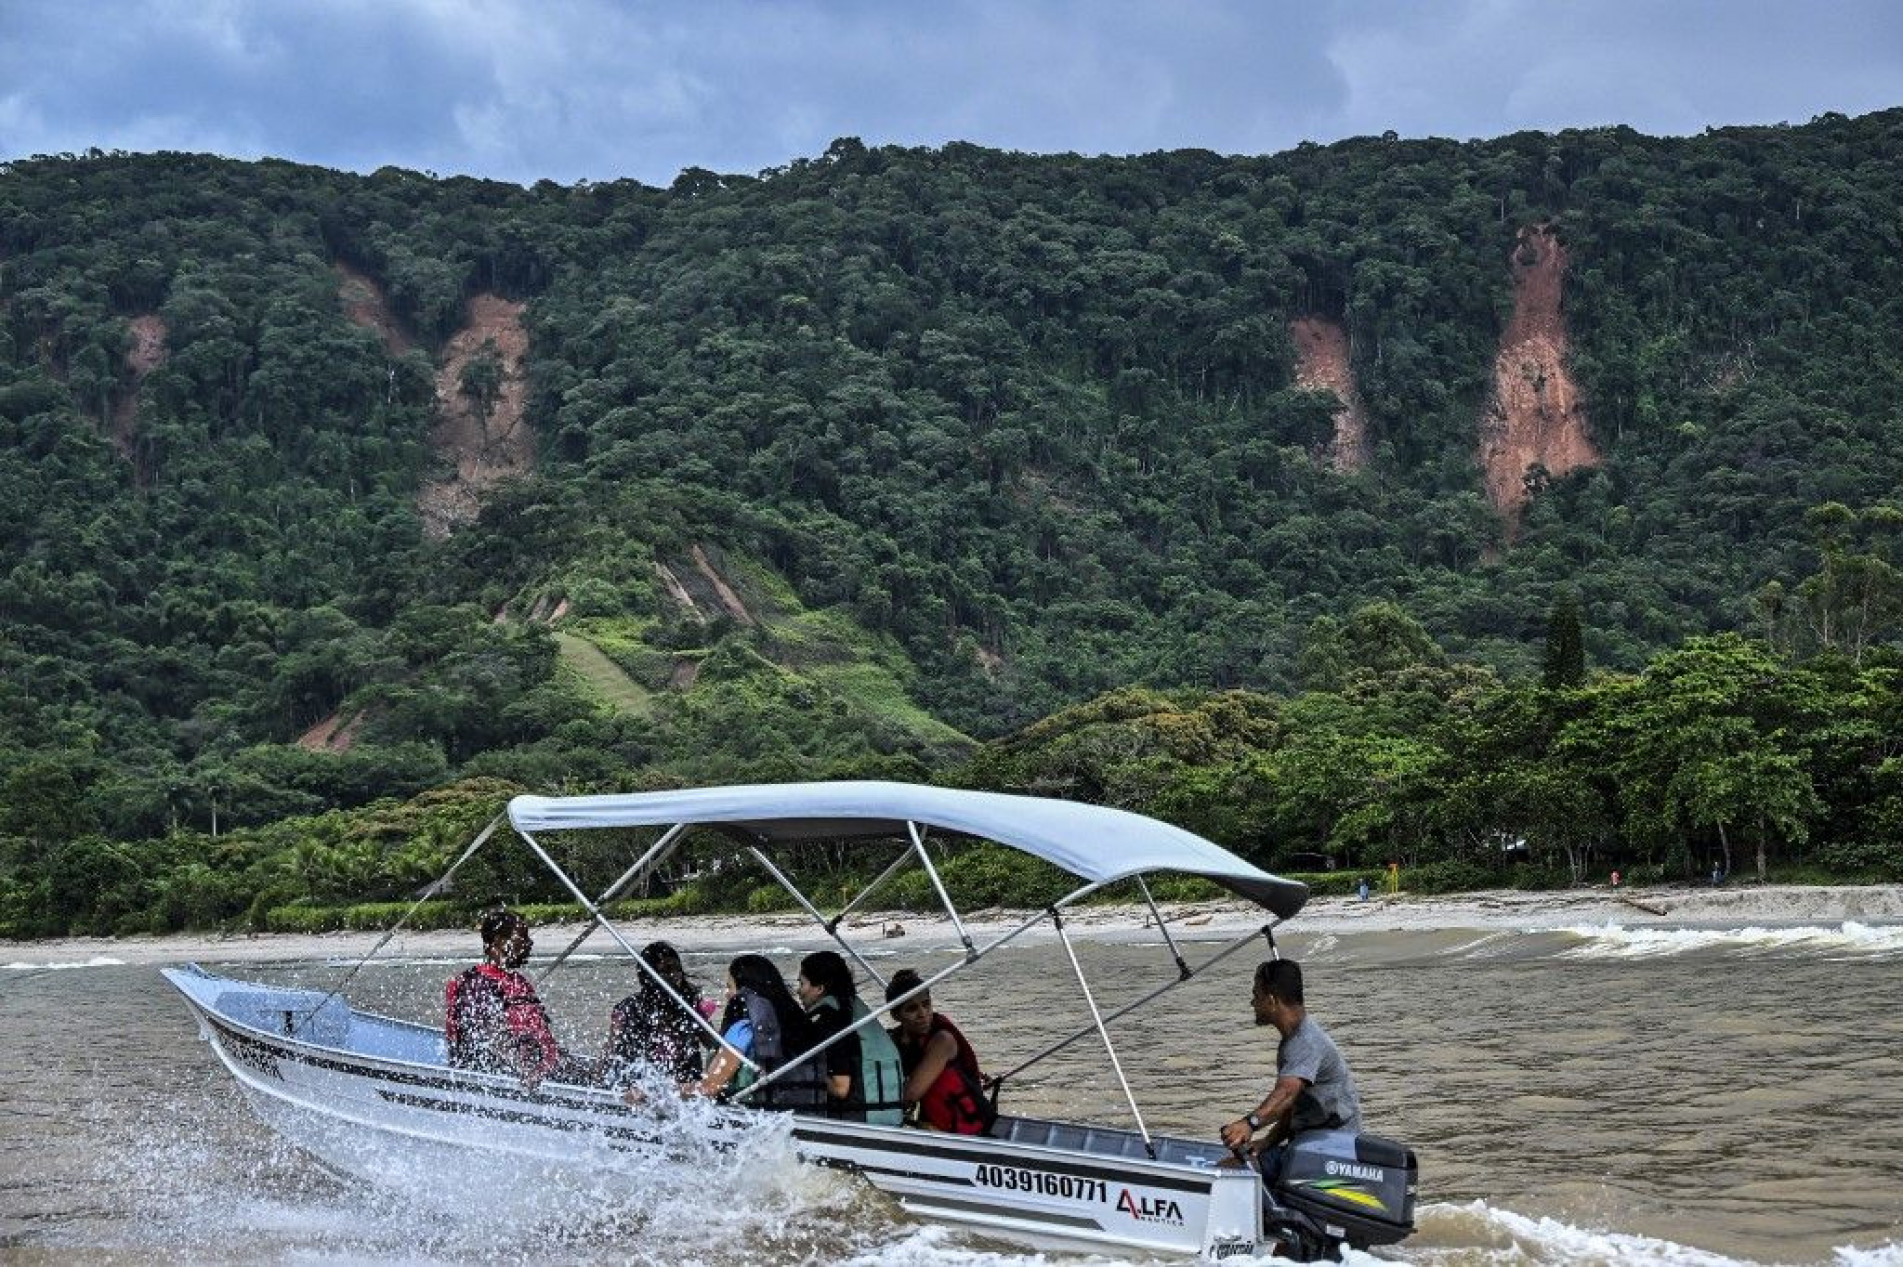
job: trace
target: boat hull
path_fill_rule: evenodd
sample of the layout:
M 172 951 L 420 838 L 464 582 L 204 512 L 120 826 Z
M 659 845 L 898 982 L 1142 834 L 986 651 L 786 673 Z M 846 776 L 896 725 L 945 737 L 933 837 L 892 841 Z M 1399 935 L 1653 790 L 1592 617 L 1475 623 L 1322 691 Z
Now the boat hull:
M 332 1170 L 382 1187 L 411 1178 L 421 1191 L 440 1186 L 441 1175 L 494 1179 L 484 1191 L 519 1189 L 521 1174 L 564 1175 L 596 1192 L 613 1192 L 618 1176 L 634 1194 L 658 1161 L 682 1162 L 680 1138 L 609 1091 L 560 1085 L 528 1091 L 513 1080 L 449 1069 L 436 1031 L 349 1010 L 322 996 L 172 969 L 164 973 L 187 1000 L 204 1036 L 265 1124 Z M 1214 1145 L 1158 1137 L 1154 1159 L 1132 1132 L 1026 1118 L 1003 1118 L 990 1136 L 965 1136 L 820 1118 L 727 1109 L 711 1113 L 700 1147 L 733 1148 L 764 1127 L 789 1130 L 799 1158 L 856 1173 L 917 1216 L 1037 1246 L 1218 1257 L 1254 1252 L 1262 1236 L 1259 1183 L 1251 1172 L 1217 1169 L 1222 1150 Z

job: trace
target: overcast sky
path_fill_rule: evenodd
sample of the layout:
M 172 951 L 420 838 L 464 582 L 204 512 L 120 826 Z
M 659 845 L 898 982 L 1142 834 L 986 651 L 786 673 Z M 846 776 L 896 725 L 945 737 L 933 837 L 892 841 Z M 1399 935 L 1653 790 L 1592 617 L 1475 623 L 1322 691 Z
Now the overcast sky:
M 911 145 L 961 140 L 1031 152 L 1136 153 L 1184 146 L 1253 154 L 1382 131 L 1463 138 L 1612 123 L 1676 135 L 1726 123 L 1802 122 L 1826 110 L 1852 114 L 1903 104 L 1903 4 L 1895 0 L 1413 0 L 1180 0 L 677 0 L 0 0 L 0 159 L 87 149 L 208 151 L 369 171 L 384 165 L 519 181 L 633 178 L 664 185 L 687 165 L 747 174 L 821 152 L 837 136 Z

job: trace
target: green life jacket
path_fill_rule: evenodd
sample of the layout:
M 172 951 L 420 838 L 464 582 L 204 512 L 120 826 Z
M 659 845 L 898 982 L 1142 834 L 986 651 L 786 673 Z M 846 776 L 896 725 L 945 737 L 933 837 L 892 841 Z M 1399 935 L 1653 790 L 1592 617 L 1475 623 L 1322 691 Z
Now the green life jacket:
M 860 1071 L 853 1090 L 862 1098 L 866 1122 L 894 1126 L 902 1124 L 903 1112 L 900 1100 L 904 1079 L 901 1058 L 889 1034 L 881 1024 L 864 1025 L 858 1032 L 861 1046 Z M 852 1020 L 856 1023 L 871 1015 L 866 1004 L 855 995 L 852 1006 Z
M 902 1125 L 903 1111 L 900 1098 L 904 1082 L 902 1066 L 897 1049 L 883 1027 L 875 1024 L 864 1026 L 855 1031 L 859 1043 L 860 1057 L 844 1107 L 843 1116 L 876 1124 Z M 847 1025 L 863 1021 L 871 1014 L 864 1001 L 854 995 Z M 811 1011 L 839 1007 L 838 1000 L 827 994 L 815 1002 Z

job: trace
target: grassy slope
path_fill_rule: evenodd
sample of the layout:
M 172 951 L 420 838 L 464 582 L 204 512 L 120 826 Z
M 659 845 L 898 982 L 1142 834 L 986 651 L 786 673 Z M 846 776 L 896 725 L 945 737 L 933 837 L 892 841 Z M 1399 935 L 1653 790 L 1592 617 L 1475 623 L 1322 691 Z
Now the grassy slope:
M 558 630 L 554 635 L 564 662 L 578 674 L 592 693 L 617 710 L 641 717 L 652 717 L 654 710 L 653 693 L 631 678 L 592 642 L 580 635 Z
M 970 745 L 970 738 L 920 707 L 910 695 L 911 665 L 895 642 L 868 630 L 838 611 L 806 609 L 788 583 L 763 561 L 724 551 L 719 559 L 722 578 L 739 593 L 757 624 L 754 635 L 759 653 L 796 681 L 810 682 L 824 697 L 839 696 L 863 713 L 933 749 L 956 750 Z M 650 640 L 661 617 L 653 612 L 628 612 L 570 617 L 555 634 L 564 665 L 587 695 L 629 715 L 664 721 L 664 701 L 681 689 L 672 682 L 677 669 L 707 655 L 707 646 L 662 648 Z M 646 598 L 664 613 L 675 604 L 664 594 L 648 589 Z

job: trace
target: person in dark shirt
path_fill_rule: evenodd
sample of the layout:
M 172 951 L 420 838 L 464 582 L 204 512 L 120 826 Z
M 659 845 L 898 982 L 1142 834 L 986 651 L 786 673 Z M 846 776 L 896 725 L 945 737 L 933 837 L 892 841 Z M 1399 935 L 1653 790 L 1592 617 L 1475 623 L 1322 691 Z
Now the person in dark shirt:
M 856 994 L 849 968 L 835 951 L 819 951 L 802 958 L 794 992 L 804 1008 L 811 1028 L 810 1042 L 813 1047 L 841 1033 L 851 1025 L 850 1003 Z M 861 1054 L 861 1038 L 856 1032 L 840 1039 L 822 1053 L 828 1082 L 828 1113 L 837 1115 L 850 1099 L 852 1080 L 857 1073 Z
M 812 1023 L 814 1046 L 848 1030 L 853 1030 L 816 1058 L 824 1061 L 828 1084 L 828 1116 L 883 1125 L 899 1125 L 902 1119 L 900 1095 L 904 1079 L 900 1057 L 886 1029 L 875 1024 L 854 1025 L 869 1018 L 870 1012 L 858 993 L 850 968 L 837 952 L 823 949 L 802 959 L 795 991 Z
M 704 1074 L 703 1047 L 713 1042 L 690 1008 L 707 1017 L 713 1009 L 703 1005 L 698 987 L 688 978 L 679 952 L 669 942 L 655 941 L 641 950 L 641 959 L 672 989 L 679 1002 L 653 977 L 643 972 L 639 989 L 616 1004 L 612 1010 L 607 1045 L 602 1062 L 604 1084 L 622 1086 L 638 1077 L 644 1069 L 655 1069 L 672 1084 L 698 1082 Z
M 480 930 L 484 948 L 484 962 L 460 973 L 445 985 L 445 1034 L 451 1066 L 485 1073 L 517 1075 L 531 1091 L 549 1076 L 569 1076 L 568 1063 L 552 1031 L 547 1014 L 531 982 L 519 970 L 527 961 L 533 945 L 528 921 L 514 911 L 498 910 L 485 917 Z

